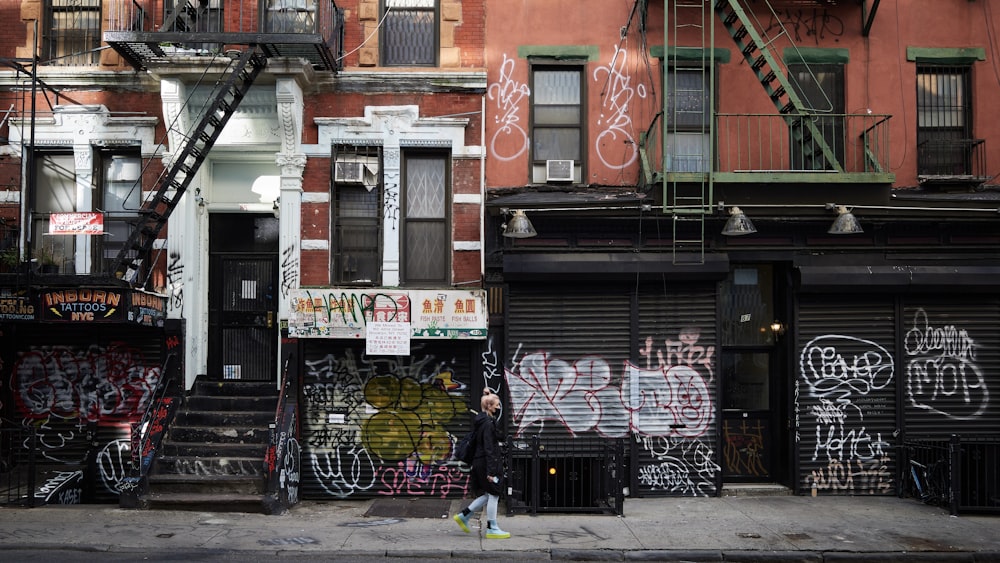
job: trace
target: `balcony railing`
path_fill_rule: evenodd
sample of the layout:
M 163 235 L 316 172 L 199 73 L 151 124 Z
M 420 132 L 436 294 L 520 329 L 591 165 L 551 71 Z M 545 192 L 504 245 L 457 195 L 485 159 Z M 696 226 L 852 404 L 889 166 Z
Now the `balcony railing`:
M 807 116 L 795 116 L 776 114 L 717 114 L 713 156 L 708 133 L 669 131 L 665 143 L 658 142 L 662 132 L 658 117 L 644 136 L 642 146 L 645 181 L 656 181 L 662 174 L 668 181 L 699 181 L 711 172 L 716 182 L 809 182 L 891 182 L 893 177 L 889 170 L 889 116 L 873 114 L 819 114 Z M 664 165 L 661 151 L 666 151 L 665 170 L 660 170 Z M 811 120 L 813 126 L 805 127 L 805 119 Z
M 269 56 L 301 56 L 322 70 L 339 70 L 343 33 L 343 10 L 338 8 L 334 0 L 110 0 L 108 26 L 103 39 L 134 65 L 141 68 L 152 60 L 160 59 L 172 53 L 223 53 L 235 46 L 257 45 Z

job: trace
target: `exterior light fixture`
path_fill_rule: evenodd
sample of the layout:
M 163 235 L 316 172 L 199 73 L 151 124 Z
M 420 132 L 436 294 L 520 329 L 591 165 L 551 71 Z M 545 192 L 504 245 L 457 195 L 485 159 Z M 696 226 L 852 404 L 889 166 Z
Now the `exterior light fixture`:
M 775 336 L 782 336 L 785 332 L 785 327 L 779 320 L 775 320 L 771 323 L 770 328 L 772 332 Z
M 757 232 L 753 224 L 747 216 L 742 211 L 739 207 L 734 206 L 730 210 L 730 216 L 721 233 L 726 236 L 739 236 Z
M 536 236 L 537 232 L 525 214 L 523 210 L 514 210 L 510 219 L 503 227 L 503 236 L 510 238 L 528 238 Z
M 845 206 L 839 205 L 836 208 L 838 216 L 828 230 L 828 234 L 850 234 L 863 233 L 863 230 L 858 221 L 851 212 Z

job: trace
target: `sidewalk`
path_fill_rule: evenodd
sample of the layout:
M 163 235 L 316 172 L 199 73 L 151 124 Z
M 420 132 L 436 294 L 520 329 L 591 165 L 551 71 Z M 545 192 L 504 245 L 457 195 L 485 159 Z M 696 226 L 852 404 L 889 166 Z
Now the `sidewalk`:
M 32 509 L 0 507 L 0 550 L 41 550 L 45 549 L 156 553 L 245 552 L 247 561 L 285 556 L 346 560 L 363 556 L 450 558 L 480 558 L 484 555 L 545 560 L 748 561 L 935 561 L 1000 562 L 1000 516 L 951 516 L 945 510 L 894 497 L 822 497 L 771 496 L 749 497 L 626 499 L 623 517 L 584 514 L 500 515 L 500 525 L 514 536 L 507 540 L 491 540 L 462 532 L 450 516 L 468 501 L 451 501 L 451 512 L 434 518 L 365 517 L 371 501 L 303 502 L 283 516 L 219 512 L 149 511 L 122 510 L 113 505 L 46 506 Z

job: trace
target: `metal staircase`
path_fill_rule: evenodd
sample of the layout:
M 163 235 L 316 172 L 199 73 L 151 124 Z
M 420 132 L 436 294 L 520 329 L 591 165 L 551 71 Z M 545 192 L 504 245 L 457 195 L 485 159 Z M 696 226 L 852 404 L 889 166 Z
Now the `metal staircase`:
M 252 45 L 240 53 L 239 59 L 234 59 L 225 80 L 216 85 L 215 95 L 196 126 L 184 135 L 185 141 L 170 166 L 160 178 L 153 194 L 144 204 L 141 219 L 116 257 L 111 270 L 117 278 L 133 283 L 137 280 L 144 259 L 148 257 L 159 234 L 224 128 L 257 77 L 267 64 L 267 58 Z
M 745 60 L 754 72 L 776 108 L 785 118 L 790 128 L 790 146 L 801 154 L 803 168 L 807 170 L 832 170 L 843 172 L 843 167 L 824 137 L 822 130 L 817 125 L 817 116 L 821 113 L 810 107 L 800 97 L 785 70 L 771 50 L 772 45 L 784 37 L 791 43 L 785 26 L 779 26 L 777 33 L 767 35 L 755 17 L 744 9 L 738 0 L 716 0 L 714 9 L 718 17 L 739 48 Z M 770 2 L 764 2 L 770 11 Z

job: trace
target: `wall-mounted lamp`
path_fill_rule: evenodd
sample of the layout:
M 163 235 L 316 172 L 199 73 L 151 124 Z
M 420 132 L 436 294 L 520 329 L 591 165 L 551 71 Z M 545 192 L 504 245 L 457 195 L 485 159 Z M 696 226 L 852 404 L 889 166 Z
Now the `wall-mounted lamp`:
M 739 207 L 734 206 L 730 208 L 730 217 L 722 230 L 722 234 L 728 236 L 739 236 L 754 233 L 756 232 L 756 228 L 750 220 L 742 211 Z
M 770 328 L 772 332 L 776 337 L 785 334 L 785 327 L 779 320 L 775 320 L 771 323 Z
M 828 234 L 850 234 L 863 233 L 863 230 L 858 221 L 851 212 L 844 205 L 833 206 L 828 203 L 827 208 L 833 207 L 837 210 L 838 216 L 828 230 Z
M 503 236 L 511 238 L 528 238 L 536 236 L 537 232 L 525 214 L 523 210 L 514 210 L 510 219 L 503 227 Z

